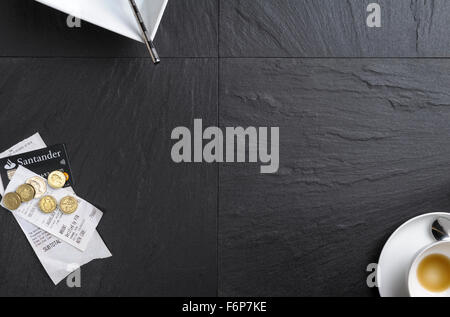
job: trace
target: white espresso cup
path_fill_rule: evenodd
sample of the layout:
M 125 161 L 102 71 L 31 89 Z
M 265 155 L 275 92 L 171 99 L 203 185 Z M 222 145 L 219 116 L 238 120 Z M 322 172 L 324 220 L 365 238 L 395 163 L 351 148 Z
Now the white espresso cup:
M 419 268 L 423 260 L 432 255 L 441 255 L 447 257 L 447 261 L 450 261 L 450 241 L 441 241 L 432 244 L 426 247 L 421 251 L 418 254 L 414 259 L 412 263 L 409 271 L 408 280 L 408 287 L 409 293 L 411 297 L 450 297 L 450 284 L 447 289 L 439 292 L 433 292 L 424 287 L 420 281 L 418 274 Z M 450 272 L 446 272 L 449 276 Z M 450 264 L 448 270 L 450 271 Z

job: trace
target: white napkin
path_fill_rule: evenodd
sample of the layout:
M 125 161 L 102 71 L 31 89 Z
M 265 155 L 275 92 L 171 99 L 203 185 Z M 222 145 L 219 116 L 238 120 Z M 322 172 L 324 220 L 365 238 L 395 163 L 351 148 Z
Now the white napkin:
M 143 41 L 141 33 L 135 17 L 128 0 L 35 0 L 37 1 L 73 16 L 138 41 Z M 153 40 L 156 34 L 159 25 L 168 2 L 168 0 L 135 0 Z

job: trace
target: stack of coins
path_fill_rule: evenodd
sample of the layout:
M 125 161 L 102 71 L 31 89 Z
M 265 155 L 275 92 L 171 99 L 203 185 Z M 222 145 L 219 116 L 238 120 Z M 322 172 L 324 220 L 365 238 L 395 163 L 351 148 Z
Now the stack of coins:
M 55 189 L 63 188 L 66 182 L 66 177 L 64 173 L 60 171 L 54 171 L 48 175 L 47 182 L 42 178 L 38 176 L 33 177 L 27 180 L 25 184 L 19 186 L 16 192 L 8 193 L 3 197 L 3 203 L 6 208 L 12 211 L 18 209 L 22 203 L 28 202 L 34 199 L 40 198 L 39 203 L 39 209 L 44 213 L 52 213 L 58 208 L 58 204 L 56 199 L 50 195 L 45 195 L 47 191 L 47 183 L 51 187 Z M 67 196 L 62 198 L 59 204 L 59 208 L 64 214 L 73 214 L 78 208 L 78 202 L 73 196 Z

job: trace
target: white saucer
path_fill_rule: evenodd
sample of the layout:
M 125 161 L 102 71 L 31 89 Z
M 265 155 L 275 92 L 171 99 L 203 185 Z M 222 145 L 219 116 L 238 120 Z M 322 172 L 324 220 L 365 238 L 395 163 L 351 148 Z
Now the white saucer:
M 35 0 L 37 1 L 73 16 L 133 39 L 142 42 L 142 36 L 135 17 L 128 0 Z M 140 10 L 147 27 L 151 35 L 152 39 L 154 39 L 163 14 L 169 0 L 136 0 L 136 3 Z
M 439 217 L 450 217 L 450 213 L 429 213 L 414 218 L 401 225 L 390 237 L 386 243 L 381 253 L 378 264 L 377 277 L 379 292 L 382 297 L 409 297 L 408 286 L 408 272 L 414 258 L 423 248 L 435 241 L 431 233 L 430 227 L 433 221 Z

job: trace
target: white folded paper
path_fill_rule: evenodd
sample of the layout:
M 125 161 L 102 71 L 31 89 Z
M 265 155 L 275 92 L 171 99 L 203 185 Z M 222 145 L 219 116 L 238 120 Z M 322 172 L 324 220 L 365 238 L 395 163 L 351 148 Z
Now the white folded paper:
M 129 0 L 35 0 L 39 2 L 76 17 L 130 38 L 142 42 L 142 36 L 134 14 L 130 6 Z M 140 10 L 146 25 L 149 31 L 153 40 L 155 36 L 159 25 L 168 1 L 169 0 L 136 0 L 136 3 Z
M 26 237 L 47 273 L 55 285 L 61 281 L 68 275 L 79 267 L 95 259 L 99 259 L 111 257 L 112 255 L 104 243 L 97 231 L 95 230 L 84 252 L 81 251 L 69 244 L 59 239 L 18 216 L 13 214 L 26 236 Z M 0 153 L 1 158 L 45 148 L 46 146 L 39 134 L 36 134 L 31 137 L 17 144 L 3 153 Z M 4 195 L 3 185 L 0 179 L 0 194 Z M 74 192 L 69 188 L 72 193 Z

